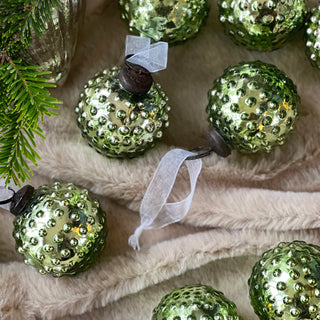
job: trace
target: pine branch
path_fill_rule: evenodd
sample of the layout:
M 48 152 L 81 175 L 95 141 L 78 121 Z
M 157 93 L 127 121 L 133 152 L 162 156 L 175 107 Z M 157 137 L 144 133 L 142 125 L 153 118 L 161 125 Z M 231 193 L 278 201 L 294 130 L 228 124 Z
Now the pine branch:
M 13 61 L 10 57 L 6 57 L 7 63 L 0 66 L 0 81 L 1 97 L 0 108 L 2 116 L 0 122 L 0 177 L 5 179 L 6 185 L 13 178 L 15 183 L 19 185 L 21 180 L 23 182 L 31 177 L 32 171 L 27 162 L 32 162 L 35 166 L 40 158 L 35 150 L 36 146 L 34 140 L 36 134 L 44 138 L 42 131 L 39 125 L 39 121 L 42 120 L 44 115 L 49 116 L 57 115 L 50 109 L 58 109 L 56 105 L 60 102 L 51 96 L 47 88 L 55 86 L 46 83 L 48 72 L 41 72 L 39 66 L 23 66 L 20 61 Z
M 28 160 L 35 165 L 40 158 L 35 150 L 36 146 L 34 140 L 35 134 L 44 138 L 41 128 L 39 126 L 39 121 L 42 120 L 44 115 L 48 116 L 57 115 L 50 109 L 58 109 L 56 105 L 60 102 L 52 97 L 46 88 L 54 86 L 46 83 L 48 72 L 43 72 L 39 71 L 40 67 L 36 66 L 23 66 L 20 61 L 14 61 L 10 58 L 6 56 L 7 63 L 0 66 L 0 83 L 1 95 L 4 99 L 0 103 L 0 108 L 2 116 L 0 122 L 0 177 L 4 178 L 7 185 L 13 177 L 15 183 L 19 185 L 27 179 L 29 179 L 32 172 L 28 164 Z
M 61 0 L 5 0 L 0 5 L 0 51 L 5 52 L 10 57 L 15 58 L 32 43 L 32 29 L 37 36 L 41 37 L 42 34 L 46 32 L 46 24 L 51 16 L 53 8 L 61 8 Z
M 16 126 L 6 127 L 0 129 L 0 136 L 1 134 L 0 143 L 1 147 L 0 156 L 0 174 L 5 180 L 6 186 L 13 177 L 15 184 L 20 185 L 20 181 L 24 182 L 26 179 L 30 179 L 30 175 L 32 172 L 27 162 L 28 160 L 37 165 L 37 159 L 41 159 L 34 149 L 36 146 L 33 140 L 37 129 L 29 128 L 31 129 L 23 129 L 23 125 L 19 126 L 20 122 L 16 122 Z M 16 118 L 20 114 L 15 114 Z M 39 127 L 38 130 L 42 130 Z
M 0 0 L 0 127 L 0 178 L 5 179 L 6 186 L 13 179 L 16 186 L 30 178 L 31 172 L 30 163 L 36 164 L 40 158 L 36 150 L 35 135 L 45 138 L 39 125 L 43 121 L 43 117 L 56 115 L 51 109 L 57 109 L 59 101 L 50 96 L 48 88 L 56 86 L 47 83 L 47 77 L 50 72 L 41 72 L 40 67 L 31 65 L 28 61 L 22 61 L 18 59 L 31 44 L 33 31 L 40 38 L 46 31 L 46 24 L 51 17 L 53 8 L 61 8 L 61 0 Z

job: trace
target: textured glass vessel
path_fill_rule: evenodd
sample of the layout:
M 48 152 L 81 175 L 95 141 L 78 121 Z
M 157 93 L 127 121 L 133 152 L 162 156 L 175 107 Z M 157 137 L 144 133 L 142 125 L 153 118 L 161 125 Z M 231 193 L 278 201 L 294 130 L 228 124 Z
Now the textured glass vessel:
M 83 23 L 86 1 L 84 0 L 62 0 L 62 10 L 58 11 L 55 7 L 53 10 L 52 15 L 47 24 L 47 32 L 40 38 L 33 33 L 33 41 L 31 46 L 28 50 L 28 54 L 31 58 L 34 64 L 42 66 L 43 70 L 52 72 L 49 82 L 54 83 L 61 86 L 65 81 L 69 72 L 72 58 L 75 52 L 80 27 Z
M 139 95 L 133 94 L 125 90 L 121 85 L 119 81 L 120 68 L 114 67 L 115 68 L 105 70 L 98 74 L 85 85 L 84 92 L 81 93 L 79 102 L 75 110 L 77 117 L 77 122 L 83 136 L 93 148 L 100 153 L 109 157 L 126 158 L 131 158 L 139 155 L 143 153 L 154 146 L 157 141 L 162 137 L 164 129 L 169 126 L 168 117 L 168 113 L 170 108 L 167 104 L 168 99 L 158 83 L 153 82 L 149 91 L 145 94 Z
M 306 0 L 274 0 L 270 1 L 262 0 L 218 0 L 219 12 L 219 18 L 224 27 L 226 32 L 236 44 L 241 45 L 249 49 L 264 51 L 268 51 L 276 49 L 280 47 L 302 27 L 307 13 Z
M 152 320 L 209 320 L 213 320 L 217 319 L 222 320 L 239 320 L 241 319 L 237 313 L 236 305 L 225 297 L 223 293 L 216 290 L 208 286 L 199 284 L 197 285 L 191 285 L 176 289 L 162 298 L 158 306 L 153 311 Z
M 14 222 L 14 230 L 13 235 L 16 241 L 16 250 L 24 256 L 26 264 L 34 266 L 42 274 L 50 274 L 56 277 L 60 277 L 64 275 L 73 275 L 83 271 L 89 267 L 99 254 L 104 247 L 107 230 L 105 221 L 106 217 L 105 213 L 100 207 L 98 201 L 91 198 L 86 189 L 81 189 L 75 186 L 71 183 L 67 184 L 62 184 L 58 182 L 51 185 L 45 185 L 38 188 L 26 205 L 22 213 L 18 215 Z
M 131 1 L 127 0 L 120 0 L 119 3 L 122 10 L 122 18 L 129 22 L 130 31 L 140 34 L 141 36 L 148 37 L 156 41 L 165 41 L 172 44 L 186 40 L 196 35 L 201 27 L 205 22 L 209 9 L 208 0 L 176 0 L 135 0 Z
M 312 65 L 317 68 L 320 69 L 320 6 L 317 8 L 313 8 L 311 12 L 311 15 L 306 24 L 305 42 L 306 48 L 306 53 Z
M 214 81 L 213 89 L 208 92 L 209 102 L 207 108 L 207 112 L 209 116 L 209 122 L 220 134 L 228 145 L 230 149 L 235 149 L 244 153 L 254 153 L 260 151 L 270 152 L 274 146 L 281 145 L 285 142 L 287 136 L 293 131 L 298 115 L 298 107 L 300 100 L 293 82 L 281 71 L 275 66 L 258 61 L 253 62 L 245 62 L 238 65 L 227 68 L 222 76 Z
M 298 319 L 319 319 L 320 317 L 320 247 L 306 243 L 302 241 L 296 241 L 288 243 L 281 243 L 273 249 L 268 251 L 263 254 L 261 259 L 255 264 L 249 282 L 251 303 L 256 313 L 261 320 L 278 319 L 285 319 L 289 320 Z

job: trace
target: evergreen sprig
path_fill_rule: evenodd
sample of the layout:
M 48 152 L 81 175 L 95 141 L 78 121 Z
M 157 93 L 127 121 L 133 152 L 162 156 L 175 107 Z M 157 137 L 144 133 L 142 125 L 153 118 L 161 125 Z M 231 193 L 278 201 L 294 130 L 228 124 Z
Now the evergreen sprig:
M 51 17 L 53 7 L 61 8 L 61 0 L 7 0 L 0 3 L 0 20 L 1 24 L 0 31 L 0 51 L 6 52 L 10 57 L 14 58 L 18 55 L 30 45 L 32 41 L 32 29 L 39 38 L 46 30 L 46 23 Z
M 30 178 L 32 171 L 29 165 L 32 162 L 35 166 L 40 158 L 36 150 L 35 135 L 45 138 L 39 125 L 43 122 L 43 117 L 56 115 L 52 109 L 57 109 L 58 100 L 50 96 L 48 88 L 56 86 L 47 83 L 49 72 L 41 71 L 41 67 L 32 65 L 28 60 L 21 58 L 32 41 L 32 29 L 37 36 L 41 36 L 46 31 L 46 22 L 50 19 L 53 7 L 59 8 L 61 4 L 60 0 L 7 0 L 0 3 L 0 110 L 1 114 L 0 121 L 0 178 L 5 179 L 6 186 L 12 179 L 16 185 Z

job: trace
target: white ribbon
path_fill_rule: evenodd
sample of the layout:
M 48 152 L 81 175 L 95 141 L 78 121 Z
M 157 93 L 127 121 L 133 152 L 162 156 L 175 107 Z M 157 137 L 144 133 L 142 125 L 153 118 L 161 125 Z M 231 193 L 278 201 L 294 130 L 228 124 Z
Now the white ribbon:
M 8 187 L 10 187 L 14 190 L 17 191 L 18 187 L 13 184 L 12 181 L 6 188 L 5 185 L 5 179 L 0 179 L 0 201 L 7 200 L 5 199 L 10 199 L 13 195 L 13 191 L 9 190 Z M 0 208 L 10 211 L 10 207 L 11 203 L 6 203 L 8 204 L 0 204 Z
M 152 44 L 150 38 L 145 38 L 136 36 L 128 35 L 126 38 L 126 45 L 125 56 L 132 55 L 127 61 L 141 66 L 146 69 L 151 73 L 166 69 L 167 65 L 168 47 L 168 42 L 159 42 Z
M 143 230 L 150 229 L 161 228 L 179 221 L 185 217 L 190 208 L 197 181 L 199 175 L 202 167 L 202 163 L 201 159 L 186 161 L 186 165 L 189 173 L 191 190 L 188 196 L 179 202 L 167 203 L 167 200 L 170 194 L 176 179 L 179 170 L 186 158 L 196 154 L 182 149 L 173 149 L 166 154 L 161 160 L 148 187 L 141 204 L 140 209 L 141 224 L 129 238 L 129 244 L 135 249 L 140 250 L 139 238 Z

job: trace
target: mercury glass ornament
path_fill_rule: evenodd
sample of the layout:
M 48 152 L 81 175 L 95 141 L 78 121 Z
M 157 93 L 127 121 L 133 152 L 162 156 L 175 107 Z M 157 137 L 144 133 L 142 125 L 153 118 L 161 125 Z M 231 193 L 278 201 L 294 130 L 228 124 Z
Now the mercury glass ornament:
M 74 275 L 88 268 L 100 253 L 104 246 L 107 233 L 105 212 L 100 207 L 98 201 L 94 199 L 89 195 L 87 190 L 79 188 L 71 183 L 65 184 L 57 182 L 51 185 L 44 185 L 35 190 L 30 193 L 30 199 L 22 201 L 23 205 L 10 211 L 17 215 L 14 224 L 14 230 L 13 235 L 15 239 L 17 251 L 24 256 L 26 264 L 34 266 L 42 274 L 50 274 L 56 277 L 60 277 L 64 275 Z
M 306 0 L 272 0 L 268 1 L 264 0 L 218 0 L 219 12 L 219 18 L 224 27 L 226 32 L 236 44 L 241 45 L 249 49 L 264 51 L 268 51 L 276 49 L 280 47 L 302 27 L 307 13 Z
M 253 62 L 243 62 L 236 66 L 232 66 L 226 69 L 223 75 L 214 81 L 213 89 L 208 92 L 209 102 L 207 108 L 207 112 L 209 116 L 209 122 L 222 137 L 230 149 L 235 149 L 244 153 L 255 153 L 261 150 L 263 151 L 270 152 L 272 148 L 285 142 L 286 138 L 294 129 L 298 116 L 298 107 L 300 100 L 293 82 L 281 71 L 273 65 L 264 63 L 260 61 Z
M 162 137 L 164 129 L 169 126 L 168 117 L 168 113 L 170 108 L 167 104 L 168 99 L 158 83 L 152 81 L 151 75 L 149 78 L 148 71 L 136 65 L 127 63 L 124 69 L 129 72 L 129 77 L 122 77 L 121 68 L 115 67 L 105 70 L 97 75 L 85 85 L 85 90 L 80 96 L 80 100 L 75 110 L 77 117 L 77 122 L 83 136 L 93 148 L 100 153 L 109 157 L 124 158 L 132 158 L 142 154 L 148 149 L 153 147 L 158 140 Z M 137 81 L 140 86 L 132 86 L 131 79 L 139 76 Z M 119 76 L 122 80 L 122 84 L 120 83 Z
M 71 62 L 75 52 L 76 48 L 79 30 L 80 26 L 83 24 L 86 2 L 85 0 L 61 0 L 61 10 L 54 8 L 46 27 L 47 31 L 40 39 L 33 31 L 32 38 L 32 45 L 28 48 L 27 55 L 31 57 L 33 63 L 42 67 L 42 70 L 53 72 L 49 76 L 49 82 L 59 85 L 62 85 L 65 81 L 70 70 Z
M 153 311 L 152 320 L 203 320 L 207 319 L 232 320 L 237 320 L 241 319 L 237 313 L 236 305 L 225 297 L 223 293 L 205 285 L 197 284 L 199 285 L 189 285 L 173 291 L 162 298 L 158 306 Z
M 128 0 L 120 0 L 119 3 L 122 10 L 122 18 L 126 20 L 129 24 L 130 31 L 152 39 L 156 41 L 162 40 L 172 44 L 186 40 L 196 35 L 201 27 L 205 22 L 209 9 L 209 5 L 207 0 L 175 0 L 136 0 L 132 1 Z
M 311 10 L 311 15 L 306 24 L 305 42 L 306 48 L 306 53 L 312 65 L 317 68 L 320 69 L 320 6 Z
M 320 319 L 320 313 L 320 247 L 300 241 L 295 241 L 287 243 L 283 242 L 274 248 L 264 253 L 261 258 L 255 265 L 249 280 L 251 303 L 256 313 L 261 320 L 278 319 L 289 320 L 298 319 Z

